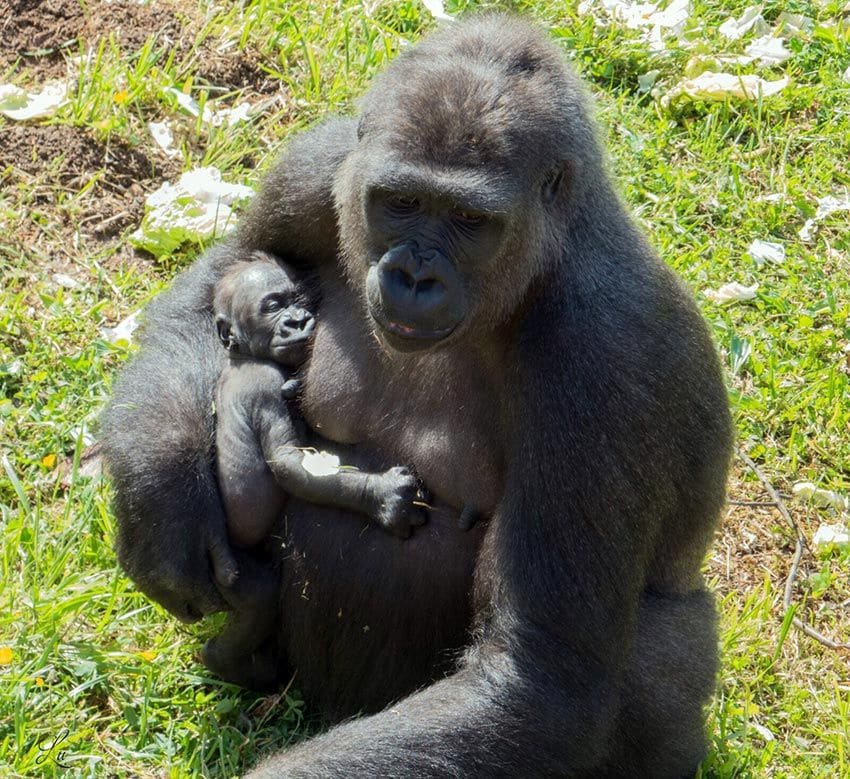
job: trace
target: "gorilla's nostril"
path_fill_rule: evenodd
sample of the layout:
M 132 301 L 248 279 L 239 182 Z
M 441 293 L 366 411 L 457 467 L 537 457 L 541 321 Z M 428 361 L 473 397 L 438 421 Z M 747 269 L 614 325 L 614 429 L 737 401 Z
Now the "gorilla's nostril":
M 439 282 L 435 279 L 431 278 L 419 281 L 416 285 L 416 294 L 427 294 L 438 290 Z
M 412 289 L 415 285 L 415 281 L 413 277 L 405 271 L 398 268 L 396 268 L 391 271 L 391 279 L 394 284 L 406 290 Z

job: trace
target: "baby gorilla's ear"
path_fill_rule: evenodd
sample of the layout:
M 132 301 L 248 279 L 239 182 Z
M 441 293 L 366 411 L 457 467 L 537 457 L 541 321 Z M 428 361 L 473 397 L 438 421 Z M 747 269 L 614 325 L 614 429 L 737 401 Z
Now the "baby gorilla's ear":
M 216 326 L 218 337 L 223 346 L 229 351 L 234 347 L 234 341 L 231 324 L 229 320 L 226 316 L 220 314 L 216 318 Z

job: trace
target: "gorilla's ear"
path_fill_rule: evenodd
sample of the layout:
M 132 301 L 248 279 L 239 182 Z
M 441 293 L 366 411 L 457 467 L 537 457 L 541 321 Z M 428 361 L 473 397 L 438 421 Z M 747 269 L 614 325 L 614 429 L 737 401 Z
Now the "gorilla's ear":
M 561 161 L 551 168 L 546 174 L 543 181 L 541 194 L 543 202 L 547 205 L 553 203 L 556 199 L 565 182 L 568 166 L 567 161 Z
M 216 328 L 219 340 L 227 350 L 231 350 L 234 344 L 234 340 L 230 321 L 226 316 L 219 314 L 216 318 Z

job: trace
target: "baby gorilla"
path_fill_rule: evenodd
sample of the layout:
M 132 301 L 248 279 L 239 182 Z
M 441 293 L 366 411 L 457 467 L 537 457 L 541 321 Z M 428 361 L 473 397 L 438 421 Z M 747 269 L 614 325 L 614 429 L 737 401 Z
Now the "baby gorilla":
M 263 561 L 256 548 L 269 540 L 272 528 L 282 515 L 287 494 L 315 503 L 349 509 L 365 514 L 390 533 L 405 539 L 426 517 L 412 505 L 419 485 L 408 469 L 399 466 L 377 474 L 347 469 L 320 476 L 305 469 L 304 448 L 311 445 L 309 432 L 295 410 L 284 403 L 295 396 L 299 385 L 293 373 L 305 360 L 316 319 L 304 304 L 305 296 L 284 265 L 265 252 L 254 252 L 249 260 L 238 263 L 217 284 L 213 302 L 218 336 L 230 355 L 216 388 L 216 456 L 219 487 L 227 519 L 228 536 L 235 548 L 256 551 L 238 554 L 240 570 L 237 582 L 219 582 L 234 612 L 221 635 L 207 643 L 202 653 L 205 664 L 224 679 L 249 687 L 266 688 L 275 682 L 275 665 L 271 654 L 260 649 L 271 636 L 276 619 L 279 584 L 273 565 Z

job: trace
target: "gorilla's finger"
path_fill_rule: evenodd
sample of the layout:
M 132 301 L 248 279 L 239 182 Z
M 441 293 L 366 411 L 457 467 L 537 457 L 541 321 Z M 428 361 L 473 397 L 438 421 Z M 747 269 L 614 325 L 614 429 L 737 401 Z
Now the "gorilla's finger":
M 229 588 L 234 585 L 239 576 L 239 567 L 227 542 L 224 538 L 216 537 L 210 541 L 208 549 L 216 582 L 220 587 Z

